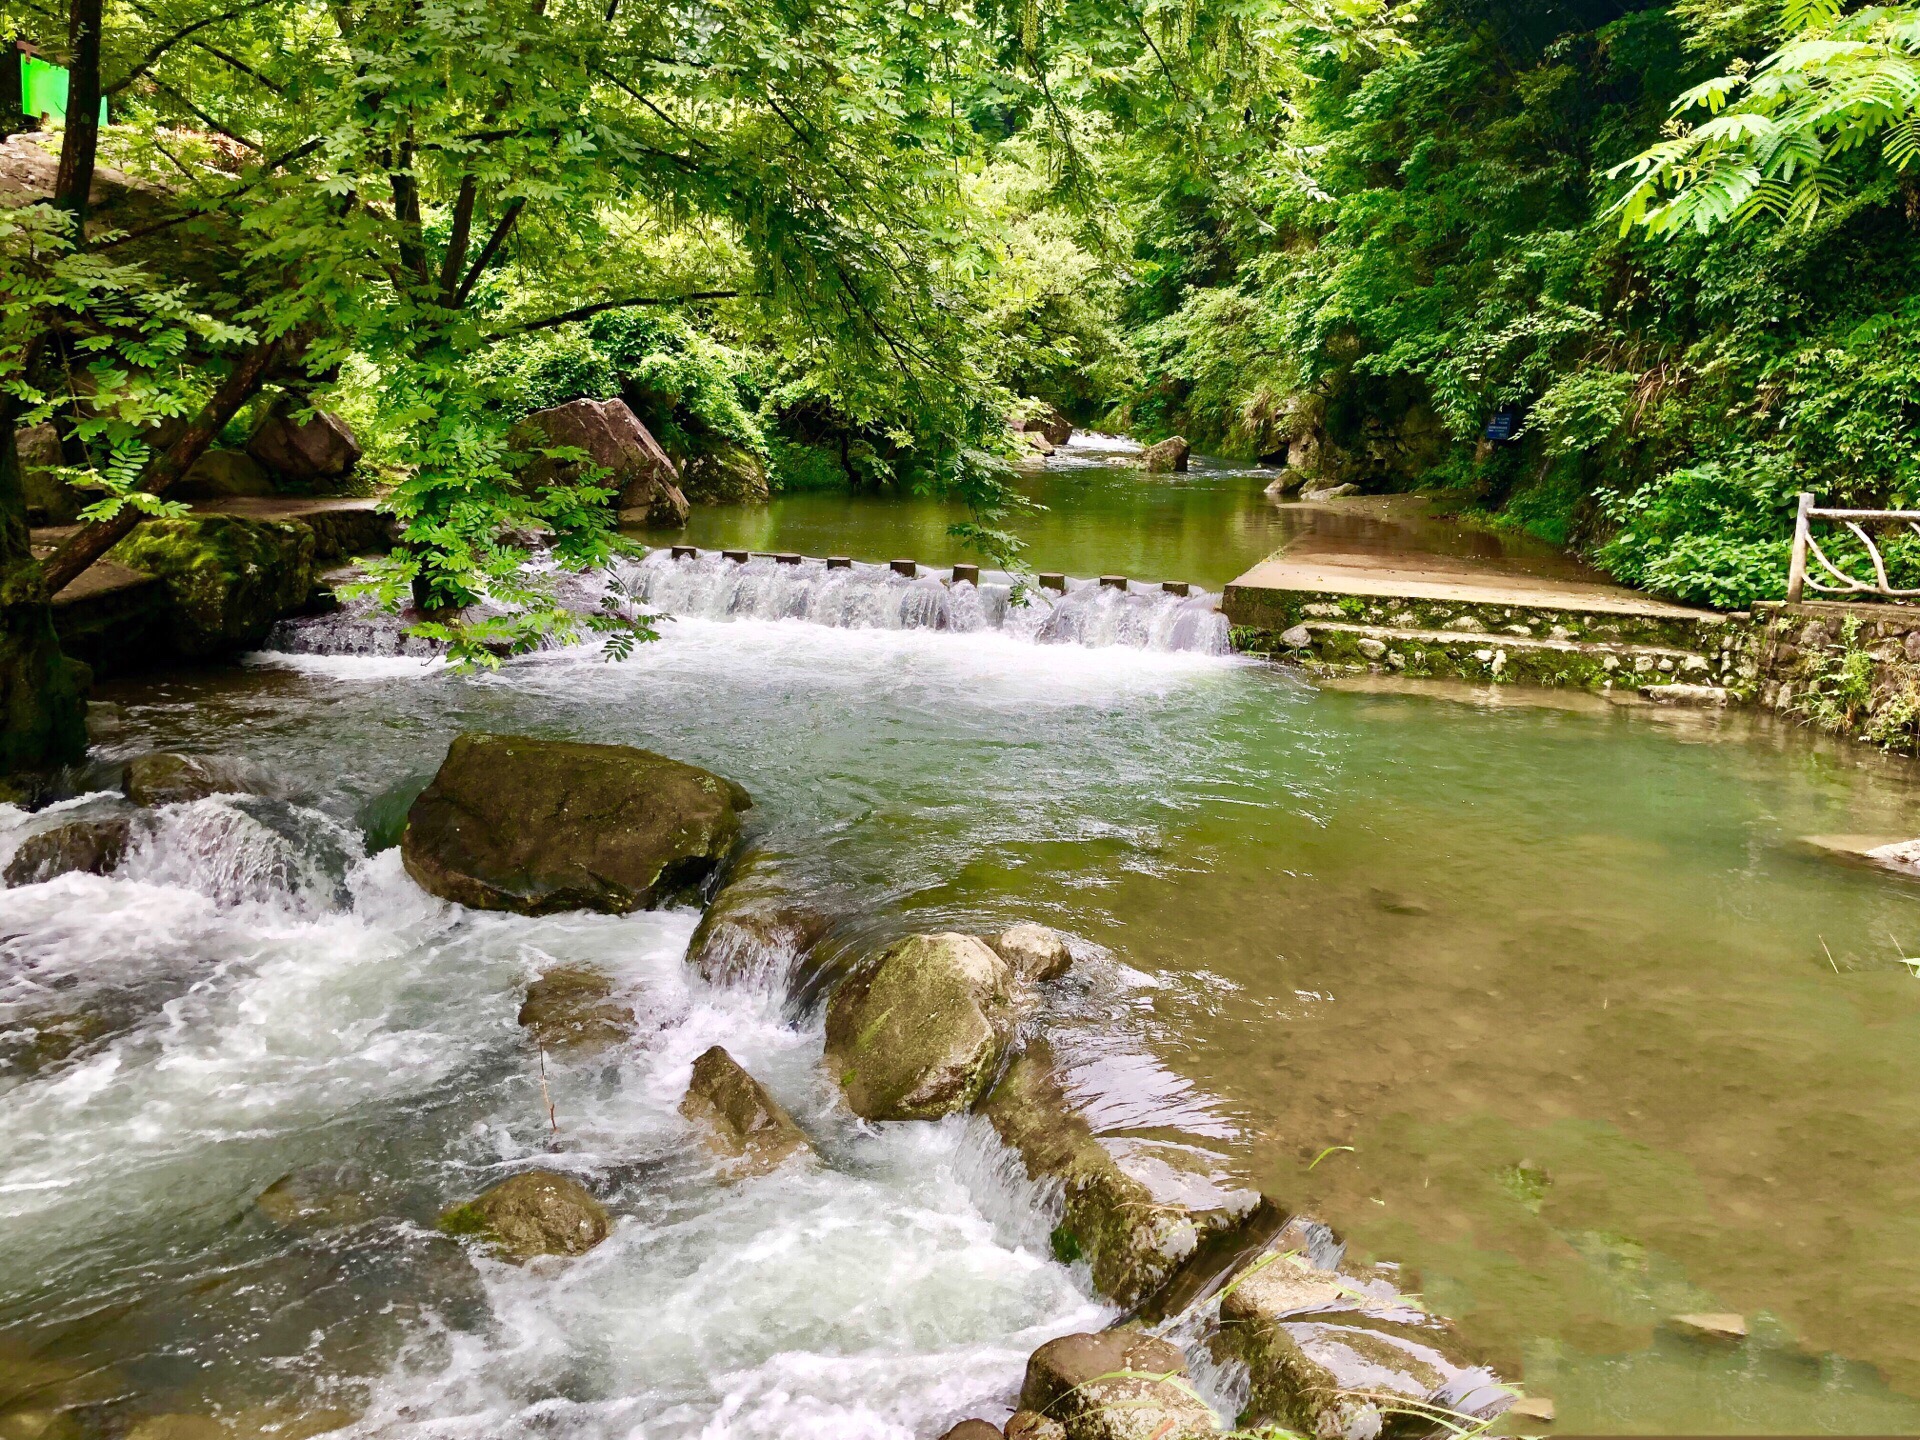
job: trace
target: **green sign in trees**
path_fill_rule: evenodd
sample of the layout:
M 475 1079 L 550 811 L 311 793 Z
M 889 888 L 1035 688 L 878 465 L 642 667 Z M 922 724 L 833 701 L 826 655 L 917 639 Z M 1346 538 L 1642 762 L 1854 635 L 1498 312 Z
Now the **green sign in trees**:
M 19 57 L 21 76 L 22 113 L 27 116 L 61 122 L 65 121 L 69 86 L 69 71 L 65 68 L 22 53 Z M 103 96 L 100 107 L 100 124 L 107 124 L 107 103 Z

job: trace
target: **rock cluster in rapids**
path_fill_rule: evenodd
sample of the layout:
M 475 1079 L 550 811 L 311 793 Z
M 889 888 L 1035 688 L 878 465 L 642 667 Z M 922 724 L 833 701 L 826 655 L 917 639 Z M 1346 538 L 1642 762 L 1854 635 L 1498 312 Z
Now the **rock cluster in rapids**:
M 1100 1135 L 1075 1110 L 1045 1034 L 1043 990 L 1072 973 L 1076 947 L 1051 928 L 1023 922 L 986 937 L 947 931 L 860 942 L 791 891 L 782 857 L 760 850 L 737 857 L 746 792 L 717 775 L 642 750 L 503 736 L 461 735 L 409 812 L 401 858 L 420 885 L 450 901 L 533 914 L 580 908 L 619 913 L 699 893 L 718 874 L 724 878 L 689 946 L 688 961 L 710 984 L 783 983 L 799 1009 L 824 998 L 826 1072 L 853 1113 L 876 1124 L 976 1114 L 1053 1205 L 1051 1248 L 1124 1313 L 1112 1329 L 1052 1339 L 1032 1354 L 1011 1420 L 963 1420 L 950 1440 L 1189 1440 L 1238 1424 L 1275 1426 L 1320 1440 L 1432 1431 L 1501 1414 L 1515 1394 L 1464 1354 L 1450 1327 L 1397 1287 L 1391 1268 L 1350 1265 L 1334 1232 L 1240 1182 L 1216 1156 L 1188 1144 Z M 532 1168 L 508 1176 L 440 1213 L 438 1229 L 513 1263 L 582 1256 L 609 1236 L 613 1220 L 588 1187 L 556 1170 Z M 695 1060 L 679 1112 L 723 1182 L 747 1184 L 785 1166 L 823 1164 L 804 1129 L 766 1086 L 718 1044 Z M 530 983 L 517 1015 L 530 1045 L 546 1050 L 609 1050 L 631 1040 L 635 1015 L 609 975 L 558 962 Z M 283 1230 L 330 1229 L 374 1216 L 363 1176 L 345 1165 L 293 1172 L 258 1195 L 257 1213 Z M 126 821 L 74 821 L 34 836 L 8 866 L 8 883 L 29 883 L 52 870 L 110 868 L 127 843 Z M 158 755 L 129 765 L 126 794 L 157 805 L 258 786 L 247 767 L 212 757 Z M 1239 1416 L 1216 1416 L 1186 1373 L 1193 1346 L 1214 1364 L 1245 1371 L 1247 1403 Z M 1163 1336 L 1177 1322 L 1188 1353 Z

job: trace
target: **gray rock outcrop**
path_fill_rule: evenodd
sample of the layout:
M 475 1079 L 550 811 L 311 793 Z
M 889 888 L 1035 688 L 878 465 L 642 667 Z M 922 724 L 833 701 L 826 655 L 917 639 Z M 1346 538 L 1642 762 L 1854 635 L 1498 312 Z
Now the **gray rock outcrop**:
M 680 487 L 688 502 L 710 504 L 762 504 L 770 500 L 770 486 L 765 466 L 760 457 L 746 447 L 730 442 L 721 442 L 689 458 L 682 468 Z
M 793 1159 L 813 1153 L 809 1140 L 787 1110 L 723 1048 L 715 1045 L 695 1060 L 689 1086 L 680 1106 L 682 1115 L 699 1128 L 709 1148 L 718 1155 L 731 1178 L 741 1178 L 770 1172 Z
M 1173 437 L 1147 447 L 1140 452 L 1138 463 L 1141 468 L 1152 473 L 1187 472 L 1191 447 L 1183 437 Z
M 533 413 L 514 428 L 512 442 L 517 449 L 535 456 L 520 472 L 522 482 L 532 487 L 574 481 L 583 471 L 583 462 L 553 459 L 537 452 L 547 448 L 576 448 L 586 453 L 586 464 L 609 472 L 598 482 L 614 490 L 620 522 L 652 528 L 677 528 L 687 523 L 688 504 L 672 461 L 623 400 L 582 399 Z
M 415 881 L 436 896 L 478 908 L 540 915 L 581 908 L 615 914 L 654 906 L 690 893 L 732 852 L 740 834 L 739 812 L 752 804 L 744 789 L 707 771 L 636 748 L 466 733 L 456 738 L 434 779 L 411 805 L 401 844 L 403 864 Z
M 1013 1031 L 1012 972 L 994 951 L 973 936 L 945 933 L 911 936 L 892 945 L 840 983 L 829 1002 L 826 1021 L 826 1062 L 856 1114 L 872 1120 L 930 1119 L 970 1109 L 992 1083 Z
M 3 880 L 8 887 L 37 883 L 70 873 L 109 874 L 121 863 L 131 839 L 131 822 L 125 817 L 111 817 L 103 819 L 75 820 L 31 836 L 22 843 L 6 863 Z
M 775 983 L 785 980 L 831 929 L 831 918 L 795 893 L 776 854 L 756 849 L 735 863 L 709 905 L 689 944 L 688 960 L 709 984 L 724 985 L 746 982 Z
M 136 805 L 147 807 L 188 802 L 219 794 L 265 794 L 271 789 L 264 774 L 252 765 L 230 757 L 161 752 L 136 757 L 127 764 L 122 783 L 123 794 Z
M 1071 968 L 1073 958 L 1063 937 L 1051 928 L 1031 922 L 1020 922 L 1003 931 L 989 942 L 1018 978 L 1029 983 L 1043 983 L 1064 975 Z
M 363 450 L 350 428 L 338 416 L 316 409 L 304 420 L 297 418 L 305 406 L 304 401 L 288 397 L 274 406 L 255 429 L 247 444 L 247 454 L 265 469 L 304 485 L 339 481 L 349 475 L 360 458 Z

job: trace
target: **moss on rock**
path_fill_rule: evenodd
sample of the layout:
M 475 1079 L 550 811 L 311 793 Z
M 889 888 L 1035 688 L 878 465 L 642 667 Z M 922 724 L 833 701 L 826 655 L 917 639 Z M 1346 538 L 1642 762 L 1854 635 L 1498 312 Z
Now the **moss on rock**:
M 982 940 L 955 933 L 911 936 L 892 945 L 841 983 L 832 996 L 827 1013 L 826 1061 L 856 1114 L 875 1120 L 930 1119 L 970 1109 L 993 1082 L 1013 1030 L 1012 975 L 1005 963 Z
M 813 1153 L 809 1140 L 787 1110 L 722 1047 L 715 1045 L 695 1060 L 689 1086 L 681 1105 L 681 1114 L 699 1127 L 709 1147 L 721 1157 L 729 1174 L 735 1178 L 766 1173 L 794 1158 Z
M 632 1007 L 613 1000 L 614 985 L 610 978 L 586 966 L 561 966 L 547 972 L 530 985 L 518 1015 L 518 1023 L 527 1029 L 542 1048 L 553 1050 L 596 1050 L 619 1044 L 629 1038 L 635 1025 Z
M 146 521 L 108 553 L 108 559 L 160 578 L 170 595 L 170 640 L 180 658 L 199 658 L 258 646 L 276 620 L 303 607 L 312 591 L 315 538 L 310 528 L 297 522 L 266 521 L 226 515 L 207 515 L 176 519 Z
M 610 1221 L 603 1206 L 577 1182 L 552 1172 L 536 1170 L 519 1174 L 490 1188 L 472 1201 L 450 1207 L 440 1215 L 437 1225 L 444 1234 L 481 1240 L 510 1260 L 520 1262 L 539 1255 L 578 1256 L 598 1245 L 610 1231 Z

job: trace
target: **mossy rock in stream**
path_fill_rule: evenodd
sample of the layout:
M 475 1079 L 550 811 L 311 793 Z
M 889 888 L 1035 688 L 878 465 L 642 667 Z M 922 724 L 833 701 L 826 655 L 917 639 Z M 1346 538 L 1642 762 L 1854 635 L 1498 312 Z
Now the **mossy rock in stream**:
M 1181 1349 L 1165 1340 L 1125 1327 L 1060 1337 L 1044 1344 L 1029 1357 L 1020 1395 L 1021 1410 L 1060 1424 L 1068 1440 L 1195 1440 L 1219 1433 L 1219 1419 L 1193 1388 Z
M 734 850 L 750 798 L 741 787 L 707 771 L 638 748 L 466 733 L 454 739 L 438 773 L 410 808 L 400 850 L 407 873 L 430 894 L 477 908 L 539 915 L 581 909 L 620 914 L 690 896 Z
M 680 1107 L 682 1115 L 698 1127 L 709 1149 L 721 1159 L 729 1179 L 768 1173 L 792 1159 L 813 1154 L 809 1139 L 785 1108 L 722 1047 L 715 1044 L 695 1061 L 688 1088 Z
M 304 607 L 312 591 L 315 539 L 312 529 L 296 522 L 266 521 L 226 515 L 203 515 L 184 518 L 147 520 L 108 553 L 108 559 L 160 578 L 169 594 L 169 631 L 174 650 L 180 658 L 196 659 L 260 645 L 275 621 Z
M 871 1120 L 931 1119 L 970 1109 L 993 1082 L 1012 1034 L 1014 977 L 1004 961 L 980 939 L 955 933 L 910 936 L 890 946 L 839 985 L 829 1002 L 826 1021 L 826 1061 L 855 1113 Z
M 611 1228 L 606 1209 L 577 1182 L 552 1172 L 536 1170 L 520 1173 L 482 1193 L 478 1198 L 445 1210 L 436 1225 L 446 1235 L 479 1238 L 507 1259 L 520 1262 L 542 1255 L 578 1256 L 585 1253 L 605 1239 Z

